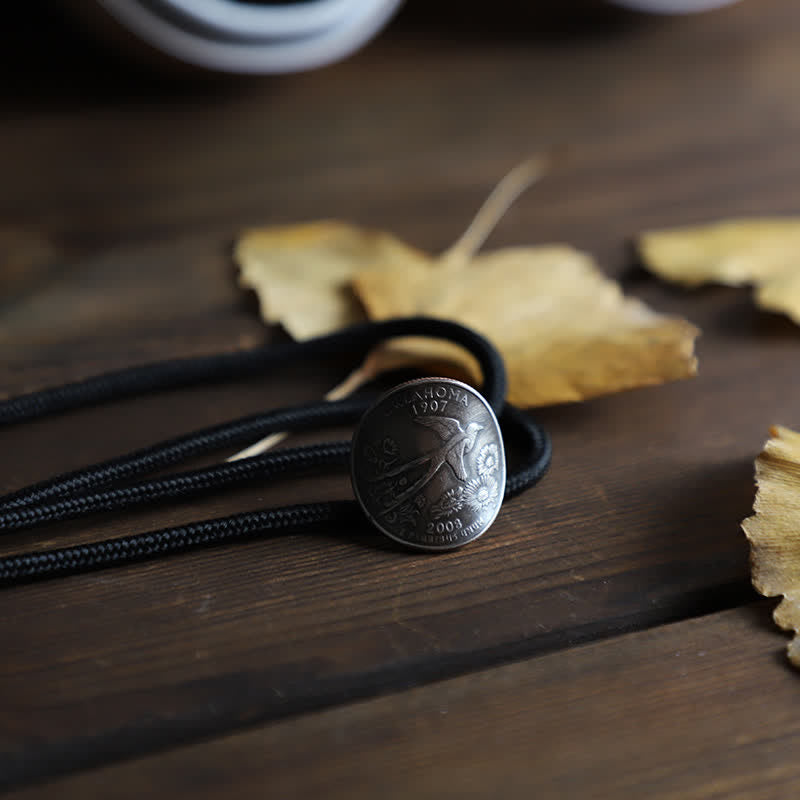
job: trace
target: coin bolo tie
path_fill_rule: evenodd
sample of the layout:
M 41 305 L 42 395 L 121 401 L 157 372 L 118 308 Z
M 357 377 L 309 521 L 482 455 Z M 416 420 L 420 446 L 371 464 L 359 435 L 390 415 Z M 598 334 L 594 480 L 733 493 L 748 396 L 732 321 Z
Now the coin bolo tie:
M 310 530 L 321 525 L 355 526 L 367 519 L 385 535 L 414 549 L 447 551 L 481 536 L 496 517 L 502 502 L 536 483 L 549 467 L 551 451 L 548 435 L 527 415 L 505 401 L 506 375 L 501 355 L 485 338 L 460 324 L 420 317 L 362 324 L 306 341 L 264 346 L 246 351 L 164 361 L 117 371 L 0 402 L 0 425 L 9 425 L 145 393 L 266 374 L 280 364 L 301 359 L 316 360 L 345 352 L 359 361 L 377 345 L 392 338 L 411 335 L 445 339 L 464 347 L 477 359 L 484 378 L 481 394 L 466 384 L 446 378 L 422 378 L 404 383 L 377 398 L 365 392 L 343 400 L 273 410 L 209 427 L 37 483 L 0 497 L 0 531 L 4 532 L 200 495 L 227 488 L 349 466 L 356 501 L 313 502 L 249 512 L 76 546 L 34 551 L 0 558 L 0 586 L 80 573 L 285 531 Z M 215 450 L 240 445 L 276 431 L 289 432 L 358 423 L 352 442 L 328 442 L 289 448 L 147 480 L 139 477 Z M 516 450 L 514 469 L 507 468 L 504 439 Z

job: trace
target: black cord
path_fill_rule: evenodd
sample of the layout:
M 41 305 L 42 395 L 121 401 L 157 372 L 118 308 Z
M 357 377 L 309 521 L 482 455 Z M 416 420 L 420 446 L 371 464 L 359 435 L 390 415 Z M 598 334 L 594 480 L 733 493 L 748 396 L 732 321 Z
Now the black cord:
M 482 393 L 497 414 L 502 408 L 506 390 L 506 375 L 501 356 L 483 336 L 459 324 L 425 317 L 413 317 L 355 325 L 332 334 L 305 341 L 269 345 L 245 351 L 164 361 L 107 373 L 80 381 L 16 397 L 0 403 L 0 426 L 20 422 L 149 392 L 244 378 L 265 373 L 270 368 L 300 355 L 308 359 L 321 359 L 335 354 L 348 353 L 358 362 L 378 344 L 389 339 L 404 336 L 412 336 L 448 339 L 468 349 L 478 361 L 484 378 Z
M 291 431 L 356 422 L 372 403 L 372 397 L 358 396 L 334 403 L 324 403 L 255 415 L 195 432 L 27 487 L 0 498 L 0 532 L 173 499 L 190 497 L 202 492 L 329 466 L 345 467 L 349 460 L 350 442 L 325 443 L 293 448 L 114 488 L 99 489 L 215 449 L 281 430 Z M 507 441 L 514 441 L 520 451 L 521 466 L 508 473 L 505 497 L 512 497 L 539 480 L 550 464 L 550 440 L 542 429 L 518 409 L 504 403 L 506 380 L 502 358 L 482 336 L 458 324 L 421 318 L 365 324 L 310 341 L 240 353 L 165 362 L 134 368 L 15 398 L 0 404 L 0 423 L 17 422 L 117 398 L 190 383 L 220 381 L 252 373 L 293 357 L 334 353 L 344 349 L 360 358 L 377 344 L 395 336 L 424 335 L 448 339 L 467 347 L 477 359 L 484 373 L 484 395 L 498 415 Z M 362 518 L 354 501 L 313 503 L 247 513 L 73 547 L 21 554 L 0 559 L 0 586 L 97 569 L 277 531 Z
M 0 587 L 89 571 L 156 558 L 193 549 L 325 524 L 356 524 L 363 521 L 363 516 L 354 500 L 322 503 L 311 503 L 251 512 L 125 537 L 105 540 L 84 545 L 16 555 L 0 559 Z M 505 499 L 515 496 L 538 481 L 545 473 L 550 463 L 551 451 L 549 438 L 541 428 L 515 407 L 507 405 L 500 419 L 505 436 L 512 436 L 519 450 L 522 465 L 508 475 Z M 349 441 L 328 446 L 340 453 L 340 463 L 349 461 Z
M 322 523 L 357 521 L 358 509 L 352 500 L 325 503 L 312 503 L 247 513 L 126 537 L 96 542 L 86 545 L 21 554 L 0 559 L 0 586 L 5 586 L 79 573 L 150 559 L 217 544 L 222 544 L 253 536 L 312 526 Z
M 448 339 L 463 346 L 476 357 L 484 377 L 483 394 L 498 416 L 503 406 L 506 388 L 506 374 L 502 359 L 494 347 L 483 337 L 470 329 L 455 323 L 420 317 L 357 325 L 338 332 L 303 342 L 291 342 L 242 352 L 160 362 L 109 373 L 66 385 L 16 397 L 0 403 L 0 425 L 16 423 L 138 394 L 200 383 L 210 384 L 257 373 L 300 356 L 309 359 L 345 352 L 359 361 L 378 344 L 392 338 L 411 335 Z M 355 397 L 337 404 L 327 403 L 276 411 L 244 418 L 202 430 L 36 484 L 0 498 L 0 511 L 41 502 L 56 497 L 80 493 L 171 465 L 198 455 L 277 431 L 294 431 L 357 420 L 370 405 L 369 398 Z
M 95 513 L 116 511 L 176 499 L 186 499 L 215 490 L 240 486 L 285 474 L 293 474 L 332 466 L 347 467 L 350 453 L 350 442 L 334 442 L 286 449 L 241 460 L 174 474 L 163 478 L 139 482 L 128 486 L 97 492 L 81 493 L 51 502 L 18 504 L 12 507 L 0 507 L 0 531 L 20 530 L 43 524 L 84 517 Z M 514 407 L 507 405 L 501 415 L 500 421 L 505 438 L 526 445 L 522 468 L 507 476 L 505 496 L 513 496 L 539 479 L 549 460 L 549 443 L 540 428 Z M 351 412 L 365 404 L 348 402 L 343 413 L 329 415 L 336 423 L 355 422 L 358 417 Z M 56 478 L 53 485 L 57 488 L 59 484 Z M 276 420 L 284 416 L 276 414 Z
M 328 426 L 352 424 L 369 408 L 371 399 L 362 395 L 335 402 L 280 409 L 261 414 L 245 417 L 190 433 L 131 453 L 49 479 L 0 497 L 0 530 L 8 529 L 9 512 L 13 509 L 51 502 L 57 497 L 81 495 L 105 486 L 155 471 L 221 448 L 239 445 L 278 431 L 295 432 Z M 263 462 L 268 470 L 272 464 L 268 459 Z M 241 463 L 254 463 L 254 459 L 244 459 Z
M 128 486 L 64 498 L 54 502 L 15 508 L 0 512 L 0 531 L 20 530 L 51 522 L 56 522 L 83 517 L 100 512 L 110 512 L 177 499 L 186 499 L 215 490 L 239 486 L 289 473 L 294 475 L 304 471 L 332 466 L 346 467 L 350 452 L 350 442 L 335 442 L 288 449 L 227 463 L 217 464 L 200 469 L 175 474 L 164 478 L 139 482 Z

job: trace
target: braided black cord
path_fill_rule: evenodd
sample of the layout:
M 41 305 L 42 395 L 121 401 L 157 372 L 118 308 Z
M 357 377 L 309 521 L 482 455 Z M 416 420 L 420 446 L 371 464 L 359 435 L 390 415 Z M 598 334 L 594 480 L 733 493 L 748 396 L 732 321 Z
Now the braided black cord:
M 0 508 L 0 531 L 20 530 L 46 523 L 78 518 L 101 512 L 109 512 L 178 498 L 186 499 L 213 489 L 233 487 L 290 473 L 331 466 L 346 467 L 349 460 L 350 442 L 339 442 L 291 448 L 241 460 L 174 474 L 163 478 L 139 482 L 132 485 L 100 492 L 74 495 L 55 502 L 11 508 Z M 505 440 L 519 442 L 523 467 L 507 477 L 506 496 L 512 497 L 537 481 L 546 470 L 550 460 L 550 444 L 545 432 L 514 406 L 506 405 L 500 418 Z M 311 407 L 312 412 L 321 407 Z
M 224 447 L 251 441 L 267 434 L 279 431 L 296 431 L 353 423 L 366 411 L 373 399 L 368 396 L 359 396 L 339 401 L 271 411 L 203 429 L 78 470 L 69 472 L 0 497 L 0 530 L 5 529 L 9 510 L 43 503 L 64 496 L 75 497 L 111 484 L 173 465 L 192 457 Z
M 273 478 L 286 473 L 296 474 L 302 471 L 332 466 L 347 467 L 351 448 L 349 441 L 290 448 L 254 457 L 174 474 L 163 478 L 139 482 L 132 485 L 104 491 L 67 497 L 55 502 L 0 510 L 0 532 L 29 528 L 46 523 L 78 518 L 99 512 L 107 512 L 156 503 L 171 499 L 188 499 L 211 489 L 218 490 Z
M 321 466 L 344 466 L 348 461 L 350 443 L 330 443 L 290 449 L 98 492 L 94 490 L 183 460 L 194 455 L 279 430 L 292 430 L 356 421 L 370 404 L 370 398 L 356 398 L 251 416 L 189 434 L 19 490 L 0 499 L 0 530 L 20 528 L 177 497 L 186 497 L 208 490 Z M 506 378 L 504 365 L 498 352 L 482 336 L 457 324 L 422 317 L 362 325 L 303 343 L 293 343 L 245 352 L 165 362 L 130 369 L 16 398 L 0 404 L 0 425 L 154 390 L 247 376 L 299 354 L 311 358 L 344 350 L 360 358 L 385 339 L 411 335 L 449 339 L 467 348 L 477 358 L 484 376 L 484 395 L 499 417 L 507 437 L 520 443 L 523 465 L 508 475 L 505 496 L 511 497 L 539 480 L 550 464 L 550 440 L 541 428 L 516 408 L 504 404 Z M 0 559 L 0 585 L 76 573 L 165 555 L 270 532 L 335 522 L 364 520 L 354 501 L 314 503 L 254 512 L 75 547 L 21 554 Z
M 363 516 L 354 500 L 323 503 L 313 503 L 240 514 L 137 535 L 48 551 L 25 553 L 0 559 L 0 587 L 131 563 L 278 531 L 306 528 L 316 524 L 346 522 L 356 526 L 366 524 Z M 544 474 L 550 462 L 551 452 L 549 437 L 533 420 L 513 406 L 506 405 L 500 419 L 505 434 L 513 436 L 521 451 L 522 464 L 507 476 L 505 499 L 516 495 L 537 482 Z M 343 448 L 336 456 L 346 462 L 349 454 L 349 442 L 331 446 Z M 314 445 L 307 448 L 310 452 L 325 445 Z M 246 464 L 247 460 L 226 465 Z
M 552 454 L 552 448 L 550 438 L 545 430 L 519 409 L 510 404 L 506 404 L 500 417 L 500 421 L 505 440 L 517 443 L 521 451 L 520 457 L 521 465 L 507 475 L 506 487 L 504 499 L 512 498 L 538 482 L 543 476 L 550 465 Z
M 501 408 L 505 394 L 506 378 L 502 359 L 490 343 L 474 331 L 454 323 L 424 317 L 355 326 L 340 332 L 299 343 L 294 342 L 245 352 L 163 362 L 125 370 L 11 399 L 0 404 L 0 426 L 134 394 L 199 382 L 207 369 L 207 383 L 240 376 L 239 369 L 249 374 L 303 353 L 311 356 L 347 350 L 360 358 L 379 342 L 399 336 L 414 334 L 448 339 L 469 349 L 478 360 L 485 378 L 483 393 L 496 412 Z M 248 417 L 188 434 L 133 453 L 34 484 L 0 498 L 0 511 L 31 505 L 62 496 L 84 493 L 112 483 L 168 466 L 205 452 L 282 430 L 294 431 L 323 425 L 352 422 L 367 409 L 369 402 L 362 396 L 336 403 L 285 409 Z
M 62 576 L 179 553 L 192 549 L 231 542 L 253 536 L 307 527 L 323 523 L 353 523 L 359 520 L 358 508 L 352 500 L 306 504 L 240 514 L 132 536 L 95 542 L 90 544 L 38 552 L 27 553 L 0 559 L 0 587 L 42 579 Z
M 159 390 L 238 379 L 263 373 L 273 366 L 301 355 L 305 358 L 316 359 L 339 353 L 347 353 L 360 360 L 380 342 L 402 336 L 419 336 L 446 339 L 461 345 L 471 352 L 479 362 L 484 379 L 482 393 L 496 413 L 502 407 L 506 389 L 506 376 L 502 360 L 495 348 L 480 334 L 456 323 L 423 317 L 413 317 L 356 325 L 332 334 L 305 341 L 270 345 L 247 351 L 165 361 L 108 373 L 81 381 L 20 396 L 0 403 L 0 426 Z

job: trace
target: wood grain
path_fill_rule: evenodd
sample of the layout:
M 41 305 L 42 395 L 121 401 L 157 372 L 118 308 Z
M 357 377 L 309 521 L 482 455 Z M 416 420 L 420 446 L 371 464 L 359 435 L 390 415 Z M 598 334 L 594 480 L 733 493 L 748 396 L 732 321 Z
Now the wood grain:
M 566 145 L 569 157 L 508 214 L 490 244 L 565 240 L 593 251 L 630 292 L 661 310 L 681 314 L 703 328 L 698 379 L 539 412 L 555 443 L 554 467 L 541 486 L 507 505 L 489 535 L 465 550 L 433 558 L 398 551 L 363 529 L 292 536 L 8 591 L 0 608 L 0 785 L 9 786 L 341 703 L 548 652 L 750 601 L 746 544 L 737 526 L 753 503 L 752 463 L 772 422 L 798 426 L 800 333 L 788 321 L 755 311 L 745 291 L 711 288 L 690 294 L 661 284 L 633 264 L 625 241 L 640 228 L 746 213 L 796 210 L 800 108 L 793 98 L 800 67 L 800 8 L 790 0 L 762 0 L 699 18 L 604 25 L 601 35 L 584 30 L 530 39 L 518 32 L 454 36 L 417 12 L 353 59 L 324 71 L 243 85 L 156 86 L 129 78 L 117 85 L 81 64 L 70 81 L 37 84 L 31 97 L 10 91 L 0 128 L 0 165 L 8 190 L 0 196 L 0 221 L 36 230 L 55 242 L 64 260 L 56 276 L 0 306 L 0 392 L 12 394 L 151 359 L 241 347 L 280 333 L 263 331 L 251 299 L 236 289 L 229 254 L 235 232 L 245 225 L 338 216 L 393 230 L 416 245 L 441 250 L 457 236 L 490 186 L 510 165 L 538 149 Z M 5 490 L 175 434 L 269 407 L 315 399 L 341 378 L 349 366 L 345 359 L 327 364 L 298 364 L 262 380 L 174 392 L 0 431 L 0 489 Z M 29 533 L 3 536 L 0 553 L 122 534 L 278 503 L 350 495 L 346 475 L 330 475 Z
M 659 21 L 641 18 L 603 27 L 601 36 L 576 23 L 556 39 L 523 33 L 510 13 L 510 24 L 488 36 L 454 35 L 437 17 L 395 27 L 352 59 L 323 71 L 234 85 L 184 86 L 121 76 L 98 58 L 90 70 L 83 59 L 42 60 L 43 79 L 32 110 L 28 98 L 9 97 L 4 109 L 0 148 L 6 191 L 0 199 L 0 218 L 41 229 L 80 252 L 128 239 L 157 238 L 206 229 L 337 216 L 392 230 L 420 246 L 441 250 L 456 238 L 491 185 L 512 165 L 540 148 L 561 147 L 568 156 L 555 178 L 523 197 L 498 230 L 495 242 L 566 240 L 591 247 L 614 266 L 624 239 L 640 228 L 733 213 L 789 211 L 797 207 L 794 187 L 800 163 L 794 144 L 800 112 L 792 100 L 797 66 L 797 8 L 786 0 L 760 0 L 709 15 Z
M 800 726 L 793 701 L 798 693 L 797 677 L 780 650 L 784 638 L 770 627 L 768 605 L 759 604 L 626 636 L 319 713 L 97 771 L 11 795 L 16 800 L 97 797 L 140 798 L 157 786 L 164 796 L 220 797 L 235 793 L 237 797 L 293 797 L 478 798 L 683 798 L 778 799 L 793 796 L 800 774 L 796 754 L 800 741 Z
M 707 333 L 703 358 L 711 365 L 697 380 L 540 413 L 555 441 L 553 470 L 541 486 L 509 504 L 489 534 L 471 547 L 435 558 L 402 552 L 361 530 L 250 543 L 135 567 L 9 590 L 0 615 L 5 654 L 0 671 L 6 726 L 0 730 L 0 772 L 10 781 L 135 753 L 221 731 L 250 721 L 286 715 L 527 655 L 725 607 L 749 597 L 745 541 L 737 527 L 752 503 L 752 455 L 761 445 L 763 420 L 792 415 L 799 376 L 782 368 L 800 344 L 787 330 L 776 339 L 754 335 L 732 349 L 729 335 L 721 331 Z M 301 365 L 272 381 L 170 393 L 2 431 L 5 489 L 170 435 L 265 407 L 315 398 L 345 372 L 339 364 L 307 370 Z M 5 536 L 0 553 L 121 535 L 250 508 L 350 494 L 344 475 L 245 490 L 168 507 Z M 110 311 L 122 306 L 132 280 L 126 270 L 141 259 L 117 254 L 106 261 L 104 292 Z M 713 330 L 713 319 L 737 298 L 723 291 L 690 300 L 702 327 Z M 104 342 L 96 364 L 118 363 L 127 341 L 124 333 Z M 223 330 L 231 330 L 240 311 L 208 309 L 197 301 L 199 319 L 231 315 Z M 770 392 L 747 377 L 756 368 L 770 371 Z M 182 289 L 163 279 L 158 291 L 177 299 Z M 732 432 L 729 408 L 744 416 Z M 149 263 L 164 263 L 149 250 Z M 195 347 L 182 335 L 180 347 Z

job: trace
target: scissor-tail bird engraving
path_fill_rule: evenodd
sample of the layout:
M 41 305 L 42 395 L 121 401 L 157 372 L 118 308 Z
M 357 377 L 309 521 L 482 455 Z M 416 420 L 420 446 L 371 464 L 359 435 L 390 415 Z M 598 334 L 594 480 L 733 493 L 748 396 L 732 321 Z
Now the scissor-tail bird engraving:
M 437 473 L 445 463 L 449 465 L 458 479 L 463 482 L 467 480 L 468 476 L 464 463 L 464 455 L 470 451 L 474 445 L 478 432 L 484 428 L 481 424 L 470 422 L 465 430 L 456 418 L 427 416 L 414 418 L 415 422 L 434 430 L 442 440 L 442 444 L 417 458 L 381 474 L 375 480 L 395 477 L 421 465 L 428 464 L 428 468 L 422 476 L 400 494 L 394 498 L 391 504 L 380 512 L 381 515 L 388 513 L 402 504 L 425 486 Z
M 501 429 L 492 408 L 481 395 L 470 386 L 448 378 L 421 378 L 398 386 L 381 397 L 363 416 L 354 434 L 351 452 L 351 477 L 355 495 L 366 515 L 376 528 L 394 540 L 418 549 L 437 551 L 453 549 L 481 536 L 492 523 L 500 508 L 506 485 L 506 463 Z

